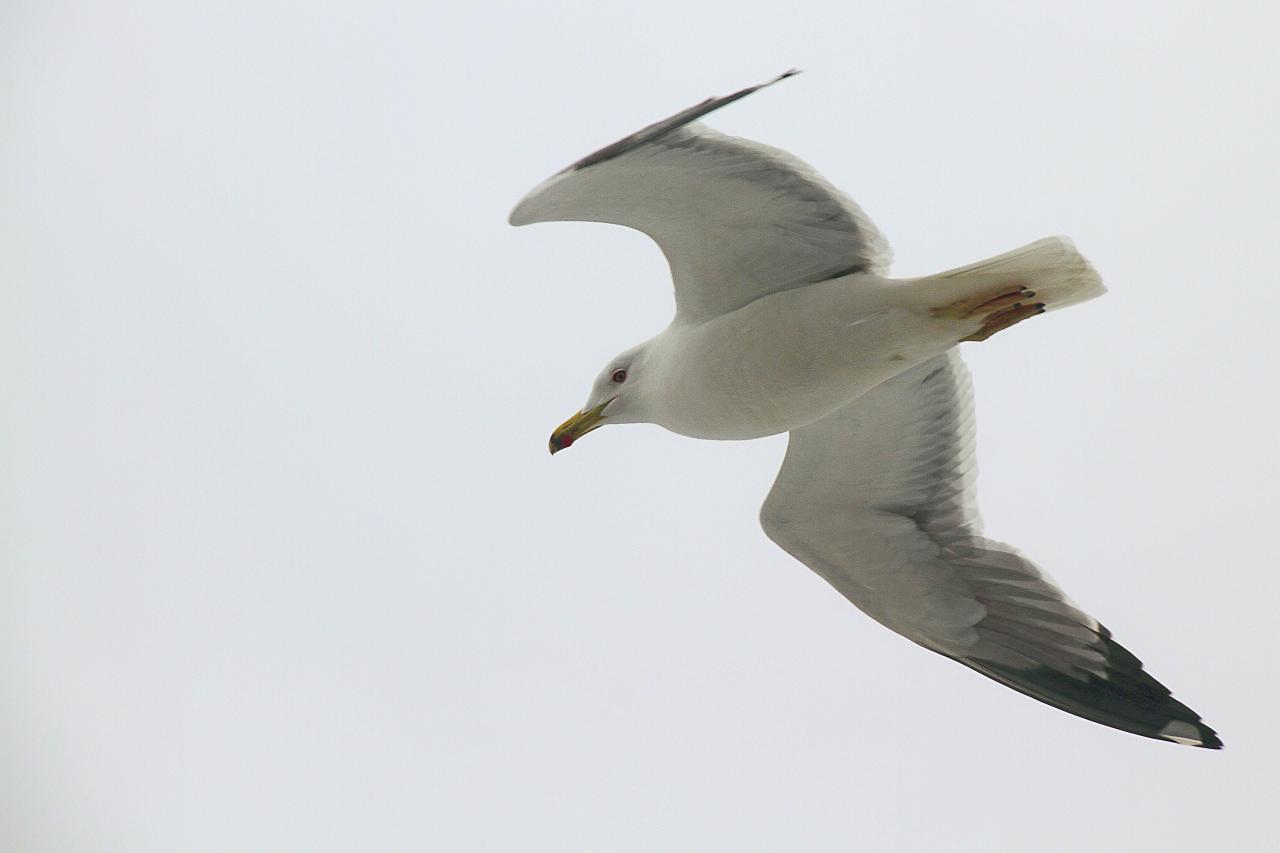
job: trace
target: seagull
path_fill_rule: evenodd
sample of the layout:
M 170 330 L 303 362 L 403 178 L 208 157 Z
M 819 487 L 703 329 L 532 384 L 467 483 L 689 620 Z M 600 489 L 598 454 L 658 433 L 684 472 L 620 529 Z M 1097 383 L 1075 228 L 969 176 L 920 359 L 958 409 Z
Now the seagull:
M 533 188 L 509 215 L 512 226 L 547 221 L 595 221 L 627 226 L 650 236 L 666 255 L 674 284 L 675 318 L 660 334 L 611 358 L 595 380 L 584 408 L 553 431 L 548 445 L 554 455 L 605 424 L 652 423 L 694 439 L 741 440 L 790 433 L 784 462 L 759 514 L 766 535 L 877 622 L 918 644 L 1034 699 L 1090 721 L 1149 738 L 1214 750 L 1223 746 L 1213 729 L 1152 676 L 1100 623 L 1070 601 L 1045 573 L 1014 547 L 985 537 L 976 505 L 974 410 L 970 379 L 957 345 L 983 340 L 1034 316 L 1099 296 L 1105 292 L 1098 274 L 1066 237 L 1052 237 L 968 266 L 920 278 L 890 279 L 888 242 L 856 204 L 801 161 L 783 150 L 715 132 L 698 119 L 796 73 L 795 69 L 765 83 L 704 101 L 590 154 Z

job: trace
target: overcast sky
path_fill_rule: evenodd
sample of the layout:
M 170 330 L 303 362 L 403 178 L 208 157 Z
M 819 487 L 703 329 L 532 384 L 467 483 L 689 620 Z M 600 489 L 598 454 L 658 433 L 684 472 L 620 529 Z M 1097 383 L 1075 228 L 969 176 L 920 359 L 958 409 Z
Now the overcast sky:
M 1078 851 L 1261 850 L 1275 843 L 1276 689 L 1276 319 L 1280 314 L 1276 22 L 1271 4 L 1005 3 L 561 3 L 6 3 L 0 6 L 0 849 L 18 851 Z M 696 442 L 645 425 L 604 430 L 551 460 L 546 436 L 581 404 L 604 359 L 663 327 L 673 309 L 664 261 L 644 236 L 600 224 L 506 227 L 508 209 L 533 185 L 579 156 L 702 98 L 765 80 L 794 65 L 806 73 L 718 112 L 709 124 L 795 151 L 856 198 L 893 242 L 900 275 L 936 272 L 1060 232 L 1072 236 L 1112 289 L 1104 299 L 1039 319 L 964 350 L 976 377 L 982 506 L 991 534 L 1021 546 L 1224 737 L 1223 753 L 1174 747 L 1096 726 L 1017 695 L 879 627 L 764 537 L 755 517 L 786 446 L 782 436 L 750 443 Z

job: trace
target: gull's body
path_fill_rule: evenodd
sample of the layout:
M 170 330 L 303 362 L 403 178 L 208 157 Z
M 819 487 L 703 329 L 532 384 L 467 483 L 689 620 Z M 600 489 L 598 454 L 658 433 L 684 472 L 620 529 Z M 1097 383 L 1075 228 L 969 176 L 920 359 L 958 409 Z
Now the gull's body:
M 1217 748 L 1222 744 L 1200 718 L 1142 670 L 1141 664 L 1015 549 L 983 537 L 975 503 L 972 397 L 957 343 L 984 339 L 1031 316 L 1100 295 L 1102 282 L 1067 239 L 1049 238 L 992 259 L 930 277 L 904 280 L 888 278 L 888 244 L 858 207 L 800 161 L 776 149 L 720 135 L 694 120 L 761 87 L 753 87 L 724 98 L 710 99 L 585 158 L 533 190 L 515 209 L 510 221 L 591 220 L 627 225 L 649 234 L 661 246 L 672 268 L 678 312 L 659 335 L 618 355 L 601 373 L 582 412 L 552 434 L 553 453 L 604 423 L 650 422 L 698 439 L 747 439 L 790 432 L 787 457 L 760 514 L 766 534 L 877 621 L 918 643 L 1048 704 L 1115 728 L 1175 742 Z
M 860 273 L 758 298 L 729 314 L 700 321 L 676 321 L 652 341 L 649 356 L 657 386 L 665 391 L 652 400 L 653 422 L 679 434 L 708 439 L 750 439 L 790 431 L 824 417 L 900 371 L 904 362 L 938 354 L 955 344 L 938 330 L 939 324 L 899 306 L 890 286 L 877 276 Z

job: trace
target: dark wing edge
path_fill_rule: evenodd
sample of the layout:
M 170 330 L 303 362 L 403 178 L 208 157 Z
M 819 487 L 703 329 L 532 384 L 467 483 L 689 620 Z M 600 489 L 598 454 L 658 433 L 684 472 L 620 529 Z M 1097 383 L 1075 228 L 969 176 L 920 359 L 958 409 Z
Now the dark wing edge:
M 745 88 L 728 95 L 708 98 L 667 118 L 649 125 L 642 129 L 578 160 L 557 174 L 581 170 L 617 157 L 641 146 L 659 139 L 676 130 L 716 110 L 781 81 L 801 73 L 799 69 L 793 68 L 766 82 Z
M 1027 670 L 1019 670 L 993 662 L 947 655 L 984 676 L 1050 706 L 1087 720 L 1144 737 L 1219 751 L 1224 745 L 1215 730 L 1205 724 L 1196 712 L 1172 696 L 1168 688 L 1145 671 L 1140 660 L 1113 639 L 1105 626 L 1098 625 L 1098 639 L 1105 661 L 1105 678 L 1090 673 L 1083 682 L 1044 665 Z
M 972 627 L 977 639 L 966 651 L 921 643 L 993 680 L 1041 702 L 1084 719 L 1144 737 L 1211 749 L 1222 749 L 1222 741 L 1194 710 L 1171 696 L 1171 690 L 1144 670 L 1142 661 L 1113 639 L 1109 630 L 1072 603 L 1041 569 L 1011 546 L 981 537 L 976 531 L 957 539 L 940 536 L 921 525 L 921 532 L 939 544 L 939 554 L 986 612 Z

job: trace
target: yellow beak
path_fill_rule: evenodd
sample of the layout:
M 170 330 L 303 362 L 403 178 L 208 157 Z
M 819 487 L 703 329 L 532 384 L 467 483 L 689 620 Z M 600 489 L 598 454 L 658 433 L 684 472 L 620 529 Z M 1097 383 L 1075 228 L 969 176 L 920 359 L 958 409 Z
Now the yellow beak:
M 594 408 L 579 412 L 555 429 L 552 434 L 549 441 L 549 448 L 552 455 L 557 452 L 572 445 L 577 439 L 600 426 L 604 419 L 603 410 L 612 402 L 612 398 Z

